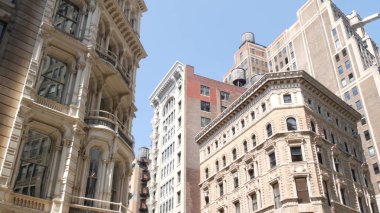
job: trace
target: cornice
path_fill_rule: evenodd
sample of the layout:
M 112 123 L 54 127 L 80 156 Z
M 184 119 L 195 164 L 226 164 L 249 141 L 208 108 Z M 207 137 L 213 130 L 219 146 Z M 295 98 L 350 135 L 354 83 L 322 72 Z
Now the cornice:
M 168 72 L 155 89 L 151 95 L 149 99 L 149 100 L 152 106 L 155 101 L 156 101 L 159 95 L 170 83 L 172 78 L 176 72 L 184 72 L 185 66 L 186 65 L 178 61 L 177 60 L 169 70 Z
M 254 96 L 268 89 L 268 87 L 276 83 L 277 80 L 280 83 L 284 83 L 285 81 L 296 80 L 301 80 L 302 83 L 309 85 L 315 88 L 321 92 L 325 96 L 336 103 L 340 107 L 358 119 L 362 116 L 360 114 L 323 85 L 303 70 L 299 71 L 292 71 L 286 72 L 270 73 L 266 74 L 248 89 L 226 109 L 198 133 L 195 137 L 195 141 L 199 144 L 201 144 L 216 131 L 221 128 L 222 128 L 223 124 L 234 118 L 233 117 L 239 112 L 254 99 Z

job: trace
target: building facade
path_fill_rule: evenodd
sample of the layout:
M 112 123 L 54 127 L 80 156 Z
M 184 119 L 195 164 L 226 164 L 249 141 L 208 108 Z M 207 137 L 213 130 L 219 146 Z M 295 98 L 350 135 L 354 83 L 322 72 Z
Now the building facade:
M 179 62 L 176 62 L 153 92 L 150 98 L 151 105 L 154 109 L 154 115 L 152 121 L 152 127 L 153 131 L 151 136 L 152 144 L 150 157 L 151 161 L 150 170 L 151 178 L 149 184 L 150 196 L 150 200 L 148 204 L 149 212 L 155 213 L 178 212 L 199 212 L 200 207 L 199 190 L 199 155 L 198 146 L 194 141 L 194 137 L 197 132 L 206 125 L 236 99 L 245 89 L 233 86 L 194 74 L 194 68 Z
M 7 107 L 1 107 L 2 111 L 9 118 L 0 120 L 6 121 L 8 130 L 2 128 L 0 163 L 1 180 L 0 193 L 0 212 L 127 212 L 128 196 L 128 186 L 134 155 L 133 151 L 134 141 L 131 130 L 135 110 L 134 101 L 136 72 L 139 61 L 147 55 L 139 39 L 139 29 L 141 16 L 147 9 L 143 0 L 56 0 L 34 1 L 19 0 L 15 1 L 1 1 L 1 11 L 8 20 L 1 18 L 2 27 L 1 84 L 2 91 L 13 97 L 9 98 L 2 95 L 1 101 L 8 102 Z
M 201 212 L 245 212 L 338 212 L 378 212 L 373 187 L 370 182 L 369 171 L 362 150 L 360 139 L 355 133 L 357 122 L 362 116 L 312 77 L 303 71 L 287 72 L 266 74 L 196 136 L 196 141 L 200 146 L 200 160 L 201 178 L 200 182 Z
M 132 173 L 131 179 L 129 184 L 130 188 L 130 196 L 128 208 L 129 212 L 138 213 L 148 213 L 148 209 L 147 202 L 149 195 L 148 183 L 150 176 L 148 168 L 149 164 L 149 149 L 145 147 L 140 147 L 138 153 L 138 157 L 134 161 L 132 165 L 133 172 Z
M 340 97 L 362 114 L 362 118 L 358 123 L 358 132 L 363 142 L 363 148 L 367 162 L 370 166 L 370 172 L 379 205 L 380 201 L 380 172 L 379 168 L 380 146 L 380 119 L 377 109 L 380 103 L 380 59 L 377 45 L 366 32 L 364 26 L 379 17 L 379 14 L 363 19 L 355 11 L 346 16 L 331 0 L 308 0 L 297 12 L 297 21 L 270 44 L 265 48 L 266 60 L 262 60 L 267 64 L 268 73 L 301 69 L 307 72 Z M 235 56 L 235 60 L 240 58 L 239 54 L 243 56 L 233 68 L 241 68 L 241 64 L 247 64 L 243 61 L 261 60 L 261 56 L 256 54 L 254 49 L 247 48 L 243 45 Z M 246 72 L 247 86 L 253 76 Z M 230 75 L 226 75 L 225 82 L 229 82 Z M 249 46 L 255 46 L 254 40 L 251 40 Z

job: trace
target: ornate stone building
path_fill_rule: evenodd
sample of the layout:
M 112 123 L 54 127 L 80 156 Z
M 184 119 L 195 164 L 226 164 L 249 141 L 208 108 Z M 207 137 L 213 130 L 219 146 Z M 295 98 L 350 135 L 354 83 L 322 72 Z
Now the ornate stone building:
M 243 81 L 247 87 L 255 82 L 257 74 L 294 70 L 304 70 L 317 79 L 334 93 L 362 114 L 362 118 L 358 123 L 358 134 L 364 142 L 363 148 L 366 159 L 371 168 L 370 172 L 377 197 L 378 206 L 380 202 L 380 171 L 379 167 L 380 145 L 380 116 L 377 112 L 380 101 L 380 57 L 377 45 L 365 29 L 365 25 L 380 18 L 380 13 L 374 14 L 363 19 L 355 10 L 350 14 L 344 14 L 332 0 L 307 0 L 303 6 L 297 11 L 297 20 L 266 47 L 256 43 L 253 34 L 247 33 L 243 34 L 243 43 L 235 55 L 235 63 L 232 70 L 226 74 L 224 81 L 232 84 Z
M 195 134 L 205 126 L 244 92 L 243 88 L 233 86 L 195 74 L 192 66 L 186 65 L 180 62 L 176 62 L 153 92 L 150 98 L 151 105 L 154 109 L 154 113 L 152 121 L 152 144 L 150 158 L 151 159 L 150 170 L 151 178 L 149 184 L 150 198 L 148 204 L 149 212 L 154 213 L 179 212 L 190 212 L 194 213 L 199 212 L 200 207 L 199 190 L 199 156 L 198 146 L 194 141 Z
M 136 72 L 139 62 L 146 54 L 139 38 L 139 29 L 141 16 L 147 9 L 143 0 L 56 0 L 35 1 L 17 0 L 0 2 L 1 10 L 8 12 L 8 20 L 1 17 L 2 29 L 2 52 L 0 63 L 2 67 L 1 90 L 8 91 L 15 100 L 1 96 L 1 100 L 9 103 L 13 108 L 8 107 L 2 113 L 15 120 L 9 129 L 2 131 L 1 141 L 0 168 L 1 185 L 0 190 L 0 212 L 127 212 L 128 196 L 128 185 L 131 173 L 131 164 L 134 158 L 134 140 L 131 134 L 132 121 L 136 110 L 134 103 Z M 19 78 L 17 86 L 12 89 L 14 76 Z M 6 119 L 7 124 L 12 123 L 12 119 Z
M 362 212 L 378 212 L 372 184 L 370 179 L 368 166 L 365 162 L 360 139 L 356 133 L 356 123 L 362 116 L 312 77 L 303 71 L 286 72 L 266 74 L 196 136 L 196 141 L 200 146 L 200 182 L 201 212 L 206 213 L 242 212 L 246 213 L 253 212 L 335 212 L 339 213 Z

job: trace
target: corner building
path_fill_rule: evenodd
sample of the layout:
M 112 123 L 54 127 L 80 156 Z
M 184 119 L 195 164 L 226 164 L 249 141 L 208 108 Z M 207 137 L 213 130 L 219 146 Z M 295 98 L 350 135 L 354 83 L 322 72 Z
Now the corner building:
M 180 213 L 190 212 L 194 213 L 199 212 L 200 206 L 199 189 L 198 185 L 199 181 L 199 150 L 197 145 L 194 140 L 195 134 L 205 126 L 243 93 L 244 89 L 239 87 L 232 86 L 224 83 L 200 76 L 194 73 L 194 68 L 177 61 L 169 71 L 151 95 L 150 100 L 151 104 L 154 109 L 154 115 L 152 121 L 152 133 L 151 137 L 152 143 L 150 158 L 151 162 L 149 171 L 151 175 L 149 185 L 150 198 L 148 204 L 149 212 L 154 213 L 165 213 L 169 212 Z
M 377 45 L 365 30 L 365 25 L 380 18 L 379 12 L 364 19 L 354 11 L 346 16 L 332 0 L 309 0 L 297 11 L 297 21 L 287 29 L 265 48 L 266 59 L 262 59 L 262 53 L 257 47 L 262 46 L 255 43 L 254 36 L 249 33 L 243 34 L 243 44 L 235 56 L 235 64 L 232 70 L 226 76 L 224 81 L 230 83 L 245 81 L 247 87 L 254 82 L 256 73 L 245 72 L 245 77 L 237 74 L 242 68 L 248 70 L 256 68 L 247 66 L 249 61 L 267 64 L 267 69 L 259 68 L 261 73 L 268 73 L 296 70 L 305 70 L 343 100 L 357 110 L 362 116 L 357 125 L 358 134 L 361 138 L 363 149 L 370 171 L 372 181 L 379 206 L 380 200 L 380 171 L 379 167 L 380 147 L 380 119 L 378 109 L 380 102 L 380 59 Z
M 139 61 L 147 55 L 139 39 L 139 29 L 141 16 L 147 9 L 143 0 L 62 0 L 30 1 L 1 1 L 1 9 L 9 11 L 9 21 L 2 25 L 1 47 L 5 49 L 1 57 L 1 66 L 9 70 L 5 76 L 3 71 L 0 80 L 2 91 L 9 92 L 17 101 L 1 96 L 1 100 L 15 108 L 6 107 L 7 122 L 12 123 L 10 130 L 1 133 L 0 180 L 0 212 L 70 212 L 74 213 L 89 212 L 127 212 L 128 196 L 128 184 L 131 173 L 131 164 L 134 158 L 134 141 L 131 131 L 132 122 L 136 109 L 134 102 L 136 72 Z M 11 91 L 11 85 L 16 85 L 15 92 Z M 18 78 L 17 85 L 10 80 Z M 11 133 L 9 138 L 3 133 Z
M 220 115 L 196 135 L 196 141 L 200 146 L 200 191 L 202 213 L 248 212 L 309 212 L 335 212 L 339 213 L 364 212 L 378 212 L 372 186 L 370 181 L 368 167 L 364 160 L 360 139 L 353 133 L 356 129 L 356 122 L 360 119 L 361 115 L 345 103 L 312 77 L 303 71 L 293 71 L 265 75 L 254 84 Z

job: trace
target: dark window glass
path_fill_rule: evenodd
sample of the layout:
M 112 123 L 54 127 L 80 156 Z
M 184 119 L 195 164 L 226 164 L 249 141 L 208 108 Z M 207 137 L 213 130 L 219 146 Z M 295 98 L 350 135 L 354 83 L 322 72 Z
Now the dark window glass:
M 379 174 L 380 172 L 379 168 L 378 163 L 374 163 L 373 166 L 374 172 L 375 174 Z
M 287 129 L 288 131 L 292 131 L 297 130 L 297 124 L 296 119 L 291 117 L 290 119 L 289 117 L 286 121 L 287 125 Z
M 203 111 L 210 112 L 210 103 L 209 102 L 201 101 L 201 110 Z
M 342 203 L 345 205 L 347 205 L 346 196 L 346 192 L 345 188 L 341 188 L 340 191 Z
M 271 137 L 272 135 L 272 128 L 271 124 L 268 124 L 266 128 L 267 133 L 267 137 Z
M 301 147 L 291 147 L 290 150 L 291 148 L 291 152 L 292 162 L 302 161 L 303 160 L 302 156 L 302 152 Z
M 364 134 L 366 141 L 370 140 L 371 138 L 371 134 L 370 136 L 369 130 L 365 130 L 364 133 Z
M 317 132 L 316 131 L 315 125 L 313 121 L 311 121 L 311 129 L 313 132 Z
M 5 22 L 1 21 L 0 22 L 0 44 L 4 36 L 7 24 Z
M 272 168 L 276 166 L 276 159 L 275 152 L 273 152 L 269 154 L 270 166 L 270 168 Z
M 320 164 L 323 164 L 322 151 L 320 146 L 318 146 L 316 147 L 317 151 L 317 155 L 318 161 Z
M 329 192 L 327 181 L 323 180 L 323 184 L 325 197 L 327 202 L 328 206 L 331 206 L 331 202 Z
M 280 194 L 279 185 L 280 184 L 276 183 L 272 185 L 273 192 L 274 198 L 274 205 L 275 209 L 276 209 L 281 207 Z
M 292 98 L 290 94 L 287 94 L 283 95 L 284 104 L 285 103 L 292 103 Z
M 237 158 L 237 151 L 235 147 L 232 151 L 233 159 L 234 160 L 238 159 Z
M 248 151 L 247 141 L 245 141 L 243 142 L 244 152 L 246 152 Z
M 227 92 L 221 91 L 220 94 L 220 99 L 223 101 L 228 101 L 230 97 L 230 94 Z

